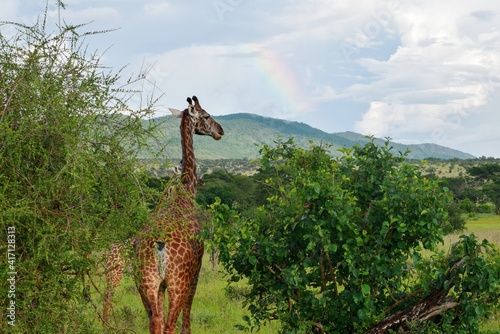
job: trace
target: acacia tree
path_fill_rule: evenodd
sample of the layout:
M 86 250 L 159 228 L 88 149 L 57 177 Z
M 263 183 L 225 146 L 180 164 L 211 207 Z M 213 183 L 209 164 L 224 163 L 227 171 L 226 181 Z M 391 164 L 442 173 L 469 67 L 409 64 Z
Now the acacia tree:
M 230 281 L 248 280 L 250 289 L 244 298 L 252 317 L 246 317 L 247 327 L 260 326 L 263 322 L 279 319 L 282 333 L 350 333 L 361 332 L 382 333 L 389 330 L 410 329 L 414 332 L 420 331 L 477 330 L 478 321 L 499 298 L 500 266 L 484 254 L 491 248 L 487 242 L 480 244 L 472 237 L 464 237 L 448 256 L 436 255 L 430 259 L 422 255 L 423 250 L 436 251 L 448 223 L 445 205 L 450 199 L 449 193 L 434 181 L 423 177 L 415 167 L 405 161 L 405 155 L 393 156 L 388 142 L 380 148 L 371 141 L 365 145 L 343 150 L 344 156 L 335 161 L 323 147 L 313 145 L 307 150 L 295 146 L 292 139 L 272 147 L 264 146 L 261 151 L 261 168 L 271 176 L 265 181 L 269 189 L 267 202 L 254 217 L 244 218 L 219 201 L 211 206 L 216 222 L 215 240 L 220 250 L 220 259 L 230 275 Z
M 135 232 L 148 215 L 147 203 L 148 194 L 142 186 L 144 178 L 135 155 L 146 143 L 151 129 L 145 128 L 142 119 L 152 114 L 153 101 L 139 110 L 132 110 L 126 103 L 133 93 L 119 86 L 120 76 L 103 67 L 97 54 L 89 54 L 81 41 L 92 33 L 81 32 L 83 26 L 62 26 L 57 33 L 49 34 L 45 33 L 45 19 L 32 26 L 14 24 L 17 34 L 11 38 L 0 34 L 0 225 L 1 233 L 0 252 L 9 256 L 2 260 L 0 272 L 0 295 L 10 297 L 1 299 L 0 321 L 2 330 L 20 333 L 91 333 L 94 315 L 88 314 L 90 300 L 97 298 L 88 294 L 89 278 L 95 274 L 97 265 L 111 241 L 121 240 Z

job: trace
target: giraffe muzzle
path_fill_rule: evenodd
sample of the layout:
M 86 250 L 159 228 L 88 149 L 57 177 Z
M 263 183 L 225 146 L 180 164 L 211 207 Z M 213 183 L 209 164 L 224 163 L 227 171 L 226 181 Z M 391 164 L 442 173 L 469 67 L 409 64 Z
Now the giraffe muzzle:
M 216 140 L 220 140 L 224 134 L 224 130 L 223 129 L 217 122 L 216 125 L 217 123 L 217 128 L 218 128 L 215 133 L 214 131 L 213 138 Z

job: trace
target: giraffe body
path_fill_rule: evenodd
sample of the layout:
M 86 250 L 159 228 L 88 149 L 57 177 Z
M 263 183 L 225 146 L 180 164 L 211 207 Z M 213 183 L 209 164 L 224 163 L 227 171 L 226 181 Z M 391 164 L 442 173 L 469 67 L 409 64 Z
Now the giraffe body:
M 136 244 L 138 263 L 138 287 L 142 300 L 150 321 L 149 328 L 151 333 L 175 333 L 175 324 L 182 310 L 183 313 L 183 329 L 180 333 L 190 333 L 189 324 L 190 310 L 196 287 L 203 254 L 203 242 L 197 237 L 201 231 L 199 224 L 192 225 L 186 222 L 197 222 L 194 212 L 194 206 L 190 207 L 188 202 L 181 199 L 186 195 L 178 193 L 168 207 L 156 212 L 154 219 L 168 224 L 169 228 L 162 233 L 147 228 L 138 236 Z M 168 316 L 164 318 L 164 309 L 165 291 L 167 294 L 169 303 Z M 159 250 L 158 243 L 164 243 L 164 250 Z M 182 212 L 178 209 L 179 203 L 184 205 Z M 172 210 L 172 205 L 178 208 Z
M 172 113 L 181 118 L 182 165 L 181 184 L 167 190 L 145 228 L 136 236 L 135 245 L 138 260 L 137 273 L 137 285 L 145 308 L 149 318 L 149 327 L 150 333 L 157 333 L 174 334 L 177 320 L 182 311 L 182 321 L 181 334 L 191 334 L 190 319 L 191 308 L 195 293 L 204 249 L 203 244 L 199 236 L 201 232 L 201 226 L 196 218 L 194 201 L 197 181 L 195 158 L 193 148 L 193 134 L 208 135 L 217 140 L 221 138 L 224 133 L 222 127 L 210 117 L 208 113 L 202 109 L 197 98 L 193 96 L 192 100 L 188 98 L 189 107 L 181 112 L 171 108 Z M 168 299 L 168 313 L 166 319 L 164 312 L 165 292 Z

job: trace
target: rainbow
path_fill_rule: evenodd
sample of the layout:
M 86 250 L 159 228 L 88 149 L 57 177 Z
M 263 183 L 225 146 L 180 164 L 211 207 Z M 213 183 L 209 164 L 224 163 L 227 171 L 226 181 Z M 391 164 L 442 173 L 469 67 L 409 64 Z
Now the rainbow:
M 276 52 L 263 47 L 251 45 L 245 45 L 241 51 L 250 54 L 254 54 L 255 66 L 259 71 L 261 75 L 267 82 L 269 87 L 279 99 L 278 105 L 283 106 L 292 113 L 308 111 L 312 110 L 313 106 L 309 98 L 305 93 L 304 83 L 298 79 L 285 59 Z

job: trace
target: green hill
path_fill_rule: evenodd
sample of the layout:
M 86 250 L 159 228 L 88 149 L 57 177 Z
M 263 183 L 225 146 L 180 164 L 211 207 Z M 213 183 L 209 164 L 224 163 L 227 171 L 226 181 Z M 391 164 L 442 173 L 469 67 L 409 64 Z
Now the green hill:
M 201 159 L 252 159 L 258 157 L 259 145 L 266 144 L 271 144 L 279 137 L 286 139 L 294 136 L 296 144 L 305 147 L 309 146 L 310 139 L 317 143 L 323 143 L 331 145 L 331 151 L 333 155 L 339 155 L 338 149 L 342 147 L 351 147 L 358 143 L 363 144 L 369 140 L 363 135 L 352 132 L 346 132 L 330 134 L 300 122 L 294 122 L 245 113 L 239 113 L 215 117 L 224 129 L 225 135 L 221 140 L 216 142 L 210 137 L 195 136 L 196 158 Z M 163 146 L 167 156 L 172 159 L 180 159 L 181 152 L 179 128 L 180 120 L 172 116 L 166 116 L 152 120 L 159 123 L 157 136 L 158 142 L 154 144 L 158 152 Z M 408 158 L 415 159 L 435 158 L 444 159 L 468 159 L 475 157 L 471 155 L 457 150 L 433 144 L 406 145 L 392 142 L 394 153 L 412 150 Z M 142 158 L 149 158 L 152 154 L 144 153 Z M 384 139 L 378 139 L 376 141 L 382 143 Z

